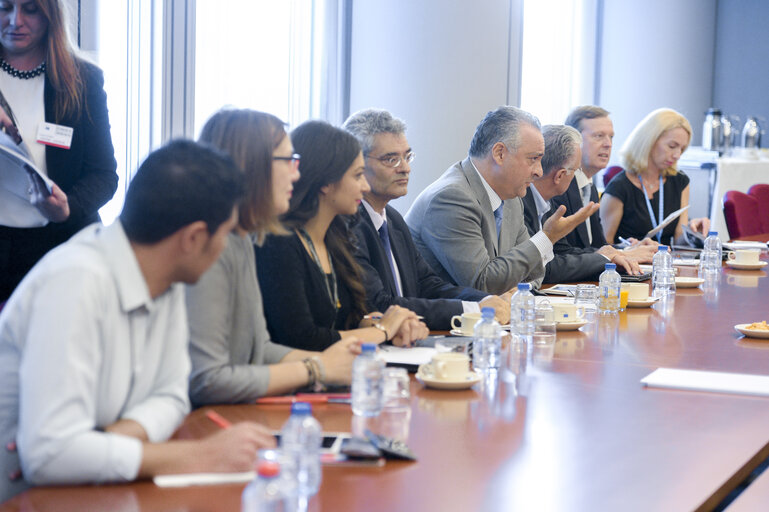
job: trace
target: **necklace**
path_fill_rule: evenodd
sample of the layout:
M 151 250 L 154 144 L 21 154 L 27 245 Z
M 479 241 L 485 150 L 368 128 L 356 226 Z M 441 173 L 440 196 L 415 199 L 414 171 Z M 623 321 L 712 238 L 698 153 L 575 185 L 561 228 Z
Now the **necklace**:
M 331 271 L 331 283 L 329 283 L 329 279 L 325 278 L 324 280 L 329 298 L 335 311 L 339 310 L 341 306 L 338 293 L 336 275 L 330 253 L 328 256 L 329 264 Z M 315 262 L 322 274 L 326 277 L 314 245 L 308 233 L 302 228 L 297 228 L 297 231 L 306 242 L 309 248 Z
M 44 61 L 34 69 L 27 71 L 22 71 L 15 68 L 8 63 L 0 56 L 0 68 L 7 73 L 14 77 L 26 80 L 39 76 L 45 72 L 46 68 L 46 62 Z

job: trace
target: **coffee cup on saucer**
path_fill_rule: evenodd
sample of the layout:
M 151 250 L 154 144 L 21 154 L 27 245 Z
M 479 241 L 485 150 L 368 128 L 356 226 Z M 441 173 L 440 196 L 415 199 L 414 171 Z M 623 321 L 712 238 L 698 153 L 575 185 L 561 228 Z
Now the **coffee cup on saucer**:
M 452 352 L 446 352 L 444 353 L 436 353 L 432 358 L 431 365 L 433 374 L 437 379 L 449 381 L 457 381 L 465 378 L 469 372 L 469 358 L 467 354 Z
M 461 315 L 452 316 L 450 324 L 453 330 L 461 332 L 463 336 L 472 336 L 474 329 L 476 323 L 481 320 L 481 312 L 468 312 Z
M 556 322 L 561 323 L 567 323 L 580 322 L 584 320 L 585 313 L 585 309 L 584 305 L 567 303 L 556 303 L 552 305 L 554 312 Z
M 730 261 L 739 265 L 757 265 L 759 262 L 760 251 L 756 250 L 744 249 L 728 252 L 728 258 Z

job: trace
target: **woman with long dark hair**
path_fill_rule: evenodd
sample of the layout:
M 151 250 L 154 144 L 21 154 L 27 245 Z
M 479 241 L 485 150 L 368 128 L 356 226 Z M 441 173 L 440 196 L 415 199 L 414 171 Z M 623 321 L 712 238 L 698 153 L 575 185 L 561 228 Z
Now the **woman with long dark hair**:
M 288 212 L 282 217 L 283 224 L 292 231 L 288 237 L 269 236 L 262 247 L 257 249 L 257 267 L 263 295 L 268 326 L 273 339 L 279 343 L 309 350 L 322 350 L 338 340 L 353 337 L 368 342 L 392 341 L 399 345 L 411 345 L 415 340 L 427 337 L 428 329 L 412 311 L 393 305 L 383 314 L 365 315 L 365 296 L 360 270 L 352 255 L 354 247 L 352 235 L 348 227 L 349 217 L 356 213 L 364 192 L 370 189 L 363 174 L 364 162 L 359 143 L 352 135 L 325 122 L 307 121 L 290 133 L 294 148 L 302 157 L 300 165 L 301 177 L 295 185 Z

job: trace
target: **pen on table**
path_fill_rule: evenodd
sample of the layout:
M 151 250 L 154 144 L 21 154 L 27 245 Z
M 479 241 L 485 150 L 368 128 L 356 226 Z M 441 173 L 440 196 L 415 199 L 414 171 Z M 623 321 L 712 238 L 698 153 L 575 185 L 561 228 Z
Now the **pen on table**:
M 384 315 L 378 314 L 367 314 L 363 316 L 364 319 L 377 320 L 381 320 L 383 316 Z M 422 320 L 425 318 L 421 315 L 417 315 L 417 319 Z
M 290 396 L 283 396 L 263 397 L 256 400 L 256 404 L 270 405 L 291 404 L 295 402 L 321 403 L 340 404 L 349 404 L 351 400 L 350 394 L 298 394 Z
M 232 426 L 231 422 L 210 408 L 205 414 L 209 419 L 220 427 L 226 429 Z

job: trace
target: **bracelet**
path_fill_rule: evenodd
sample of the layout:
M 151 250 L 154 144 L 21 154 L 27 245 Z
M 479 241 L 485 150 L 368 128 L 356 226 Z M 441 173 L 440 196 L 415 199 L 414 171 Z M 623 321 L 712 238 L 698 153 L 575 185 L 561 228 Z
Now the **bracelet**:
M 385 337 L 384 342 L 386 342 L 389 340 L 389 336 L 387 331 L 385 327 L 381 324 L 382 323 L 378 321 L 372 325 L 374 327 L 380 330 L 384 333 Z
M 308 374 L 308 378 L 307 385 L 308 387 L 316 385 L 317 379 L 317 375 L 311 358 L 306 358 L 302 360 L 303 365 L 304 364 Z
M 308 373 L 308 378 L 307 387 L 309 387 L 315 392 L 322 392 L 327 388 L 324 384 L 325 376 L 325 370 L 320 360 L 317 356 L 313 356 L 302 360 L 302 361 L 306 368 Z
M 325 369 L 322 362 L 318 356 L 312 356 L 311 361 L 315 367 L 318 380 L 316 384 L 324 385 L 326 381 Z

